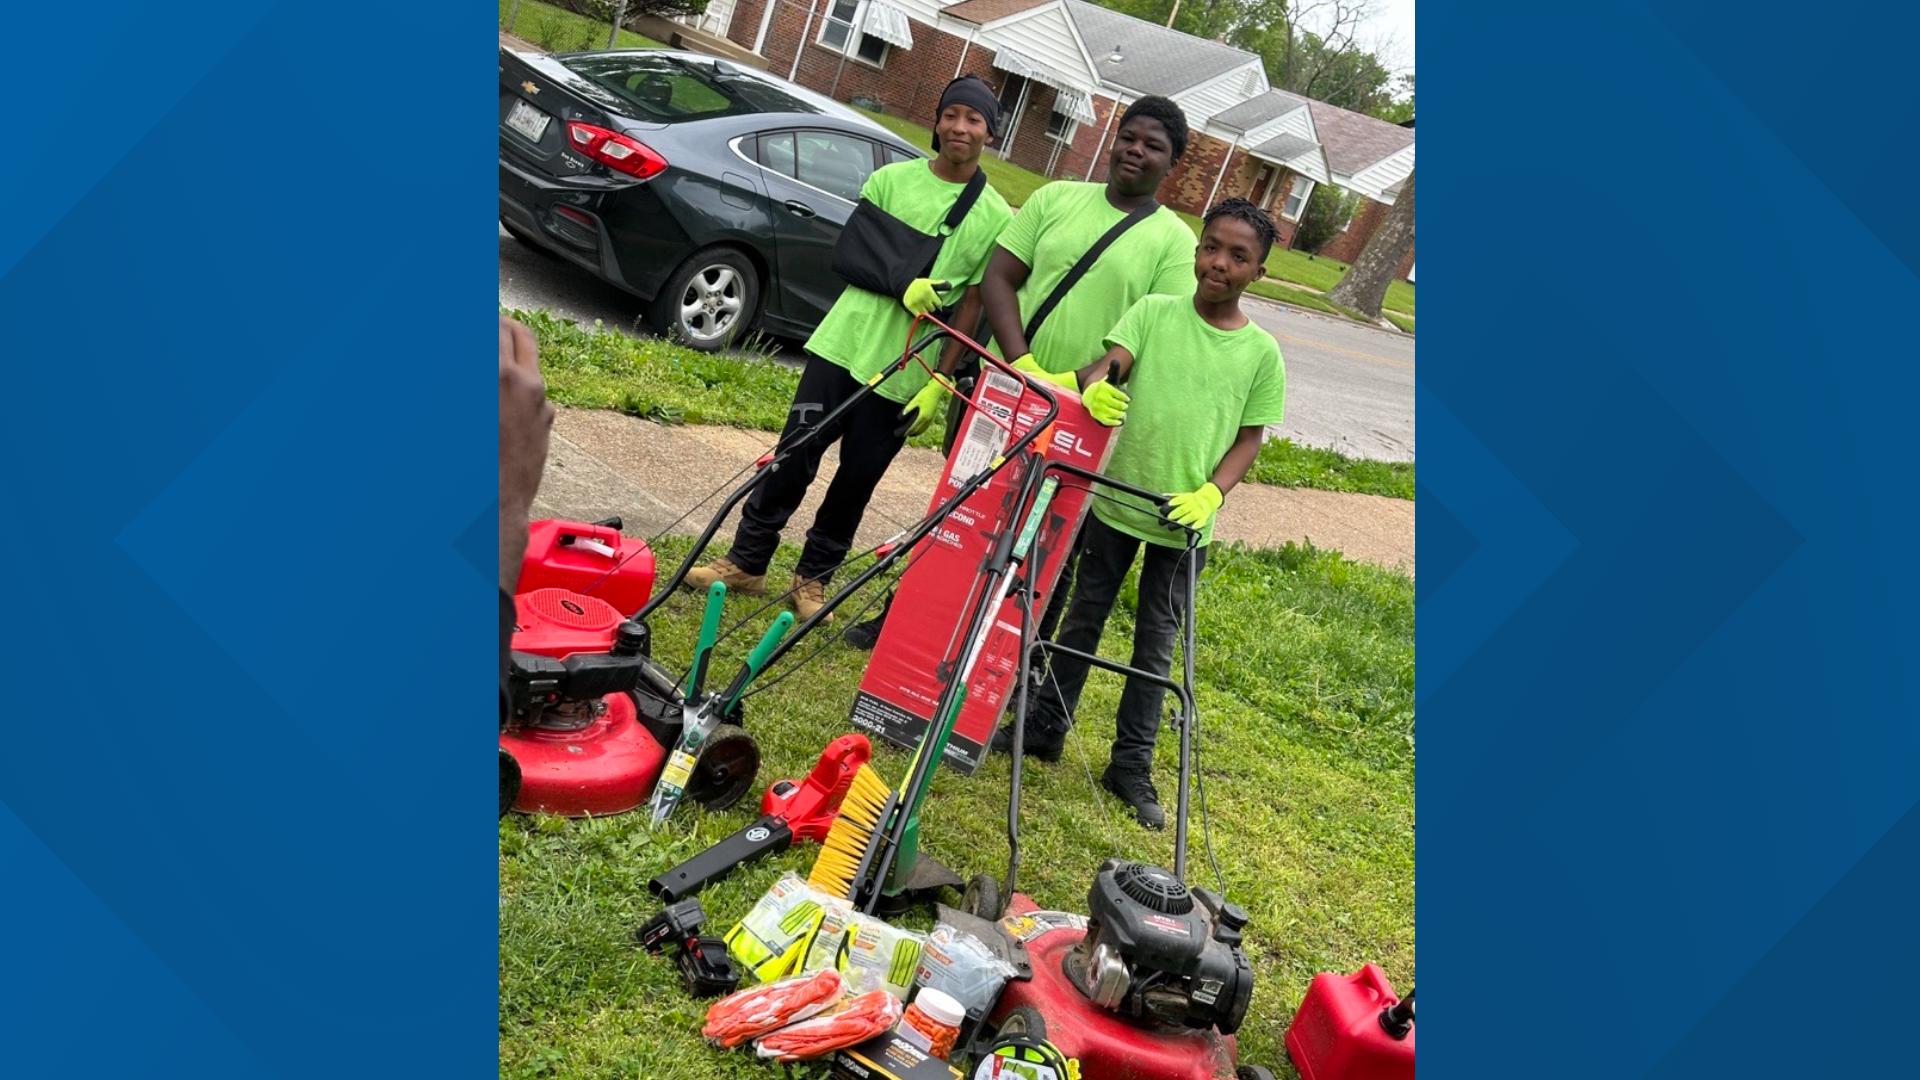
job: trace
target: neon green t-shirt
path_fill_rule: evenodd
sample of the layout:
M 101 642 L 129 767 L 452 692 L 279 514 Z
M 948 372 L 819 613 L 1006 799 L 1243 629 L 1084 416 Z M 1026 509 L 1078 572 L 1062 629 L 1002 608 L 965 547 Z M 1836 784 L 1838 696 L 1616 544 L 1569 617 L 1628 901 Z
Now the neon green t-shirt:
M 1108 476 L 1146 489 L 1169 494 L 1192 491 L 1207 483 L 1243 427 L 1279 423 L 1284 415 L 1285 369 L 1277 340 L 1252 321 L 1234 331 L 1219 330 L 1200 317 L 1190 296 L 1148 296 L 1130 308 L 1106 339 L 1109 345 L 1125 348 L 1134 358 L 1125 388 L 1131 399 L 1125 422 L 1105 470 Z M 1111 492 L 1112 498 L 1095 500 L 1092 511 L 1108 526 L 1145 541 L 1172 547 L 1185 547 L 1184 531 L 1161 523 L 1157 509 L 1135 497 Z M 1211 541 L 1211 522 L 1201 536 L 1202 545 Z
M 804 348 L 846 370 L 864 384 L 901 355 L 913 317 L 897 299 L 847 285 Z M 938 231 L 966 184 L 950 183 L 934 175 L 926 158 L 888 164 L 869 175 L 860 195 L 909 226 L 931 236 Z M 1014 215 L 1005 200 L 989 185 L 983 190 L 954 233 L 946 238 L 928 277 L 953 283 L 942 295 L 943 303 L 956 303 L 967 286 L 979 283 L 998 236 Z M 915 362 L 888 378 L 875 393 L 903 405 L 927 384 L 927 369 Z M 927 354 L 928 364 L 935 364 L 935 356 Z
M 1054 373 L 1075 370 L 1103 356 L 1102 338 L 1137 300 L 1149 294 L 1193 295 L 1195 288 L 1194 262 L 1196 243 L 1193 232 L 1173 211 L 1162 206 L 1115 241 L 1056 307 L 1029 346 L 1041 366 Z M 1057 181 L 1038 188 L 998 239 L 1000 245 L 1032 269 L 1017 295 L 1023 326 L 1077 261 L 1112 226 L 1127 215 L 1107 201 L 1104 183 Z

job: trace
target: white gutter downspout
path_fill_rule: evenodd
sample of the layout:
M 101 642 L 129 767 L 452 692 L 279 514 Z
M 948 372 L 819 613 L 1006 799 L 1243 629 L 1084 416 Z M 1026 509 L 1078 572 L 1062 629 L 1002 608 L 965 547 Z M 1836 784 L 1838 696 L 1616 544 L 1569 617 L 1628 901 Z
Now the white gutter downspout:
M 1098 139 L 1084 179 L 1090 182 L 1094 172 L 1102 157 L 1107 137 L 1111 132 L 1117 116 L 1123 111 L 1124 97 L 1120 96 L 1113 100 L 1107 121 Z
M 978 31 L 977 25 L 969 34 L 963 45 L 963 49 L 961 53 L 954 72 L 953 78 L 959 78 L 967 55 Z
M 761 55 L 770 29 L 770 25 L 778 3 L 784 0 L 768 0 L 763 15 L 754 43 L 753 52 Z
M 819 4 L 819 0 L 815 0 L 808 8 L 808 16 L 803 28 L 803 32 L 801 38 L 797 44 L 793 62 L 787 77 L 789 81 L 796 81 L 797 69 L 802 55 L 806 47 L 811 34 L 811 29 Z M 770 0 L 770 4 L 777 1 Z
M 1221 168 L 1215 179 L 1206 201 L 1206 208 L 1211 208 L 1214 204 L 1214 198 L 1226 173 L 1239 144 L 1237 135 L 1230 145 L 1228 153 L 1224 156 Z

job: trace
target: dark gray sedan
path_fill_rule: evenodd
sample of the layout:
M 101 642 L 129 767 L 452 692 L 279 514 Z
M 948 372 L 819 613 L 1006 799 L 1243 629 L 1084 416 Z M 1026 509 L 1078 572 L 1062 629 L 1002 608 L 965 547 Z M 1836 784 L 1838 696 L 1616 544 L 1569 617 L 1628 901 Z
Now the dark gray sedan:
M 867 176 L 881 165 L 923 154 L 855 111 L 782 79 L 701 53 L 634 50 L 546 56 L 500 49 L 500 218 L 505 230 L 521 241 L 558 255 L 646 301 L 646 317 L 655 331 L 706 351 L 721 348 L 755 327 L 780 336 L 805 337 L 825 315 L 843 285 L 830 268 L 832 248 Z

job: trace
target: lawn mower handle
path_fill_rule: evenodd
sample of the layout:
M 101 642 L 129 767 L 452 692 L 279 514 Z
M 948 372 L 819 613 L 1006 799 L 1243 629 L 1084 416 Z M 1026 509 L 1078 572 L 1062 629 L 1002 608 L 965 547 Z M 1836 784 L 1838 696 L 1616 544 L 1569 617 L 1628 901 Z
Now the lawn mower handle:
M 1008 826 L 1010 850 L 1009 868 L 1003 896 L 1013 895 L 1018 857 L 1018 825 L 1026 695 L 1032 653 L 1038 651 L 1072 656 L 1092 666 L 1131 678 L 1137 678 L 1173 691 L 1181 702 L 1179 773 L 1175 826 L 1175 876 L 1185 882 L 1192 744 L 1198 714 L 1193 697 L 1195 630 L 1194 598 L 1197 587 L 1197 560 L 1193 556 L 1198 547 L 1199 532 L 1181 525 L 1186 535 L 1185 584 L 1186 616 L 1183 621 L 1183 683 L 1048 641 L 1031 642 L 1031 597 L 1022 611 L 1022 646 L 1014 723 Z M 1079 477 L 1089 482 L 1158 502 L 1163 496 L 1069 463 L 1048 460 L 1039 472 L 1057 472 Z
M 1049 387 L 1014 369 L 972 338 L 929 314 L 916 317 L 908 329 L 906 346 L 901 355 L 818 420 L 797 430 L 795 439 L 784 445 L 777 443 L 770 457 L 726 499 L 705 526 L 672 576 L 658 585 L 649 601 L 629 618 L 642 622 L 662 605 L 684 581 L 731 512 L 792 455 L 883 382 L 915 360 L 928 347 L 948 337 L 958 341 L 970 351 L 1014 375 L 1047 402 L 1047 412 L 1032 428 L 1001 455 L 1002 463 L 1024 449 L 1057 418 L 1060 403 Z M 768 660 L 771 665 L 855 590 L 849 587 L 831 597 L 814 617 L 804 622 Z M 997 471 L 998 466 L 990 466 L 935 512 L 939 521 Z M 935 328 L 916 344 L 913 336 L 924 322 Z M 871 574 L 863 574 L 854 587 L 871 579 Z M 932 528 L 913 537 L 915 542 Z
M 830 597 L 814 615 L 799 623 L 766 660 L 766 666 L 771 667 L 817 626 L 824 622 L 845 600 L 908 553 L 1009 462 L 1022 456 L 1043 433 L 1049 430 L 1060 412 L 1059 400 L 1045 382 L 1032 379 L 991 354 L 972 339 L 928 315 L 915 320 L 932 322 L 937 329 L 921 342 L 921 347 L 948 336 L 1015 376 L 1045 401 L 1047 410 L 989 464 L 965 482 L 888 551 Z M 1036 491 L 1040 480 L 1036 473 L 1032 484 Z M 920 349 L 902 355 L 903 362 Z M 877 384 L 885 375 L 866 386 L 863 391 Z

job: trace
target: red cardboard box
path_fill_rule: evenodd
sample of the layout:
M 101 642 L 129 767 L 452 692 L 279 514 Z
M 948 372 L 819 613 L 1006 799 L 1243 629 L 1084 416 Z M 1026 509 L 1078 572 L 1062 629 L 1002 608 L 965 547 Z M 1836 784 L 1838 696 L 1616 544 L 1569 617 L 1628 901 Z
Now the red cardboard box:
M 854 703 L 851 723 L 903 747 L 915 746 L 929 723 L 944 685 L 958 666 L 969 612 L 977 597 L 982 569 L 1000 532 L 1023 523 L 1026 508 L 1010 505 L 1021 491 L 1024 470 L 1015 462 L 966 500 L 912 553 Z M 978 382 L 964 431 L 956 441 L 929 508 L 930 512 L 1045 415 L 1046 402 L 1012 375 L 986 368 Z M 968 696 L 947 747 L 945 764 L 969 775 L 976 770 L 1005 707 L 1017 672 L 1020 632 L 1019 607 L 1010 597 L 1001 609 L 968 685 Z M 1033 579 L 1035 616 L 1044 611 L 1088 504 L 1085 480 L 1056 473 L 1060 480 L 1033 547 L 1043 558 Z M 1072 392 L 1059 390 L 1060 412 L 1039 443 L 1043 456 L 1096 472 L 1105 466 L 1117 431 L 1097 424 Z M 989 418 L 1013 425 L 1013 435 Z

